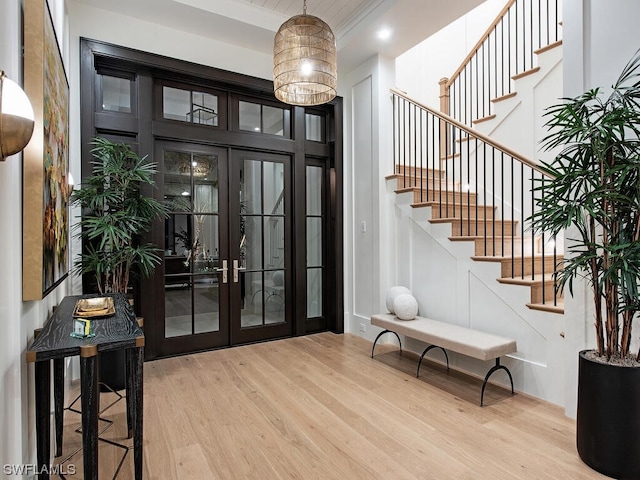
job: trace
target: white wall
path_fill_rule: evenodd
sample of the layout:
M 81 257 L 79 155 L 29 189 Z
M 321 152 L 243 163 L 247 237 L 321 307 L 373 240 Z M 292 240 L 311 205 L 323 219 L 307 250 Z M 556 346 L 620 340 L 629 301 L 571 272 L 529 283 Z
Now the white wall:
M 394 68 L 393 59 L 377 56 L 340 78 L 341 92 L 345 99 L 345 215 L 345 331 L 359 332 L 366 336 L 370 325 L 370 316 L 382 308 L 383 291 L 387 289 L 387 282 L 392 276 L 395 260 L 394 249 L 389 248 L 390 231 L 388 227 L 389 205 L 379 200 L 387 195 L 384 176 L 392 173 L 391 102 L 388 89 L 393 86 Z
M 3 232 L 0 236 L 0 340 L 0 430 L 0 465 L 35 463 L 35 437 L 33 384 L 34 380 L 33 366 L 25 363 L 25 352 L 33 337 L 33 330 L 42 326 L 52 309 L 67 293 L 67 281 L 41 301 L 22 302 L 22 213 L 21 209 L 22 187 L 22 156 L 18 153 L 0 164 L 0 222 Z M 21 83 L 21 59 L 20 32 L 22 4 L 21 0 L 6 0 L 0 3 L 0 68 L 4 69 L 9 77 Z M 49 0 L 59 41 L 64 47 L 65 29 L 64 0 Z M 19 478 L 11 475 L 7 478 Z
M 253 76 L 270 79 L 272 75 L 272 56 L 268 55 L 196 35 L 168 27 L 151 23 L 143 20 L 91 7 L 69 0 L 70 31 L 70 44 L 72 51 L 72 63 L 77 64 L 79 57 L 79 36 L 103 41 L 144 51 Z
M 399 89 L 406 92 L 415 99 L 439 110 L 439 80 L 444 77 L 450 77 L 460 65 L 469 52 L 485 32 L 490 24 L 505 5 L 506 0 L 487 0 L 482 4 L 398 57 L 396 61 L 396 81 L 395 86 Z

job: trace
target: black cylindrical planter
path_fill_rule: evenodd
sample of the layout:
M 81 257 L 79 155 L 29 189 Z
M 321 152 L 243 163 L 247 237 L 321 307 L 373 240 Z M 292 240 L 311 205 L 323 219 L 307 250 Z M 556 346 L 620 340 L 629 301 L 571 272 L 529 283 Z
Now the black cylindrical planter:
M 585 357 L 586 351 L 580 351 L 579 357 L 577 420 L 577 449 L 582 460 L 593 469 L 605 475 L 621 480 L 640 479 L 640 368 L 611 365 L 590 360 Z

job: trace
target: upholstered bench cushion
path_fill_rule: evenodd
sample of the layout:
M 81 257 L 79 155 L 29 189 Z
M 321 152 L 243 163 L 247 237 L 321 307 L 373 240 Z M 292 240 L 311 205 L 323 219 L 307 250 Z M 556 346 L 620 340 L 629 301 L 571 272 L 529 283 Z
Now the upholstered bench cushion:
M 481 360 L 491 360 L 517 351 L 516 341 L 514 340 L 439 321 L 417 316 L 414 320 L 399 320 L 391 314 L 376 314 L 371 317 L 371 324 L 406 336 Z

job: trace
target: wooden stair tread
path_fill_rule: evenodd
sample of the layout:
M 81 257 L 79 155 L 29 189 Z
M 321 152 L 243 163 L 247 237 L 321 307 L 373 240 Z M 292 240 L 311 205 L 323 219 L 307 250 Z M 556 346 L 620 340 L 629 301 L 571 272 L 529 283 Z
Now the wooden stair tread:
M 517 80 L 536 73 L 540 70 L 539 66 L 533 68 L 520 73 L 512 76 L 512 80 Z
M 403 173 L 395 173 L 385 176 L 385 180 L 389 180 L 405 178 L 418 179 L 422 178 L 423 179 L 427 179 L 431 180 L 437 177 L 431 174 L 425 174 Z M 442 174 L 446 173 L 443 171 L 438 171 Z
M 534 54 L 538 55 L 550 50 L 551 50 L 560 46 L 562 46 L 563 42 L 562 39 L 550 44 L 540 48 L 534 51 Z
M 477 218 L 478 223 L 482 223 L 486 219 L 482 217 L 470 216 L 461 216 L 457 215 L 450 217 L 441 217 L 432 219 L 438 223 L 455 222 L 453 221 L 461 222 L 459 221 L 466 222 L 475 223 Z M 456 212 L 462 210 L 463 214 L 471 213 L 475 213 L 475 204 L 467 205 L 462 205 L 462 207 L 458 204 L 456 204 Z M 497 218 L 496 219 L 487 218 L 486 221 L 497 220 L 501 220 Z M 481 205 L 477 205 L 479 210 L 478 213 L 481 213 Z M 451 210 L 454 208 L 450 205 L 449 210 Z M 488 212 L 491 212 L 491 209 L 487 209 Z M 470 209 L 465 207 L 472 207 Z
M 443 209 L 446 209 L 446 203 L 441 203 L 439 199 L 437 200 L 426 200 L 423 202 L 414 202 L 410 205 L 415 208 L 426 207 L 437 207 L 441 205 Z M 478 204 L 473 201 L 473 198 L 469 198 L 470 202 L 461 204 L 463 207 L 470 204 L 474 209 L 477 204 L 479 209 L 484 207 Z M 449 210 L 454 207 L 449 203 Z M 460 209 L 460 204 L 456 206 Z
M 429 219 L 429 223 L 459 223 L 472 225 L 479 224 L 477 225 L 496 223 L 510 224 L 514 223 L 518 223 L 518 220 L 512 221 L 514 220 L 492 219 L 478 218 L 477 223 L 475 217 L 450 217 L 448 218 L 437 218 Z
M 395 174 L 400 176 L 408 174 L 405 172 L 419 172 L 424 174 L 435 173 L 445 173 L 445 171 L 441 169 L 432 168 L 428 167 L 420 167 L 399 165 L 395 165 Z
M 476 261 L 494 262 L 509 261 L 513 259 L 531 260 L 535 258 L 537 260 L 542 260 L 542 255 L 540 254 L 534 256 L 530 255 L 526 255 L 514 254 L 513 256 L 509 255 L 482 256 L 480 255 L 472 256 L 471 258 Z M 562 254 L 557 254 L 555 258 L 560 259 L 564 258 Z M 545 261 L 552 257 L 545 254 Z
M 554 304 L 553 302 L 539 303 L 527 303 L 526 305 L 529 309 L 552 313 L 560 314 L 564 314 L 564 303 L 561 298 Z
M 516 255 L 512 256 L 508 256 L 500 255 L 491 256 L 489 255 L 485 256 L 477 255 L 471 256 L 471 260 L 482 262 L 496 262 L 498 263 L 504 261 L 509 261 L 513 259 L 517 259 L 526 260 L 534 257 L 528 256 L 524 257 L 520 255 Z
M 491 114 L 484 117 L 473 120 L 472 122 L 474 125 L 477 124 L 485 122 L 493 119 L 497 117 L 496 116 L 495 114 Z
M 505 100 L 515 97 L 517 94 L 516 90 L 512 92 L 498 97 L 494 98 L 490 101 L 493 103 L 498 103 Z
M 470 236 L 466 235 L 468 236 L 450 236 L 447 238 L 451 241 L 475 241 L 475 240 L 484 238 L 482 235 L 478 236 Z
M 519 277 L 503 277 L 496 279 L 501 283 L 505 284 L 518 285 L 524 285 L 528 286 L 545 284 L 554 282 L 553 273 L 550 273 L 543 276 L 536 274 L 532 279 L 531 275 L 528 275 L 523 278 Z

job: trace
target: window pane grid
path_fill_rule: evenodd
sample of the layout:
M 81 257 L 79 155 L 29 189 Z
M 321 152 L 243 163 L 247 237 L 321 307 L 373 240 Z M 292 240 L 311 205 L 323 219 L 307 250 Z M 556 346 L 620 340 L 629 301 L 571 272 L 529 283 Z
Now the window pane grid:
M 163 118 L 171 120 L 210 126 L 218 127 L 218 96 L 208 93 L 182 89 L 167 86 L 163 86 Z

